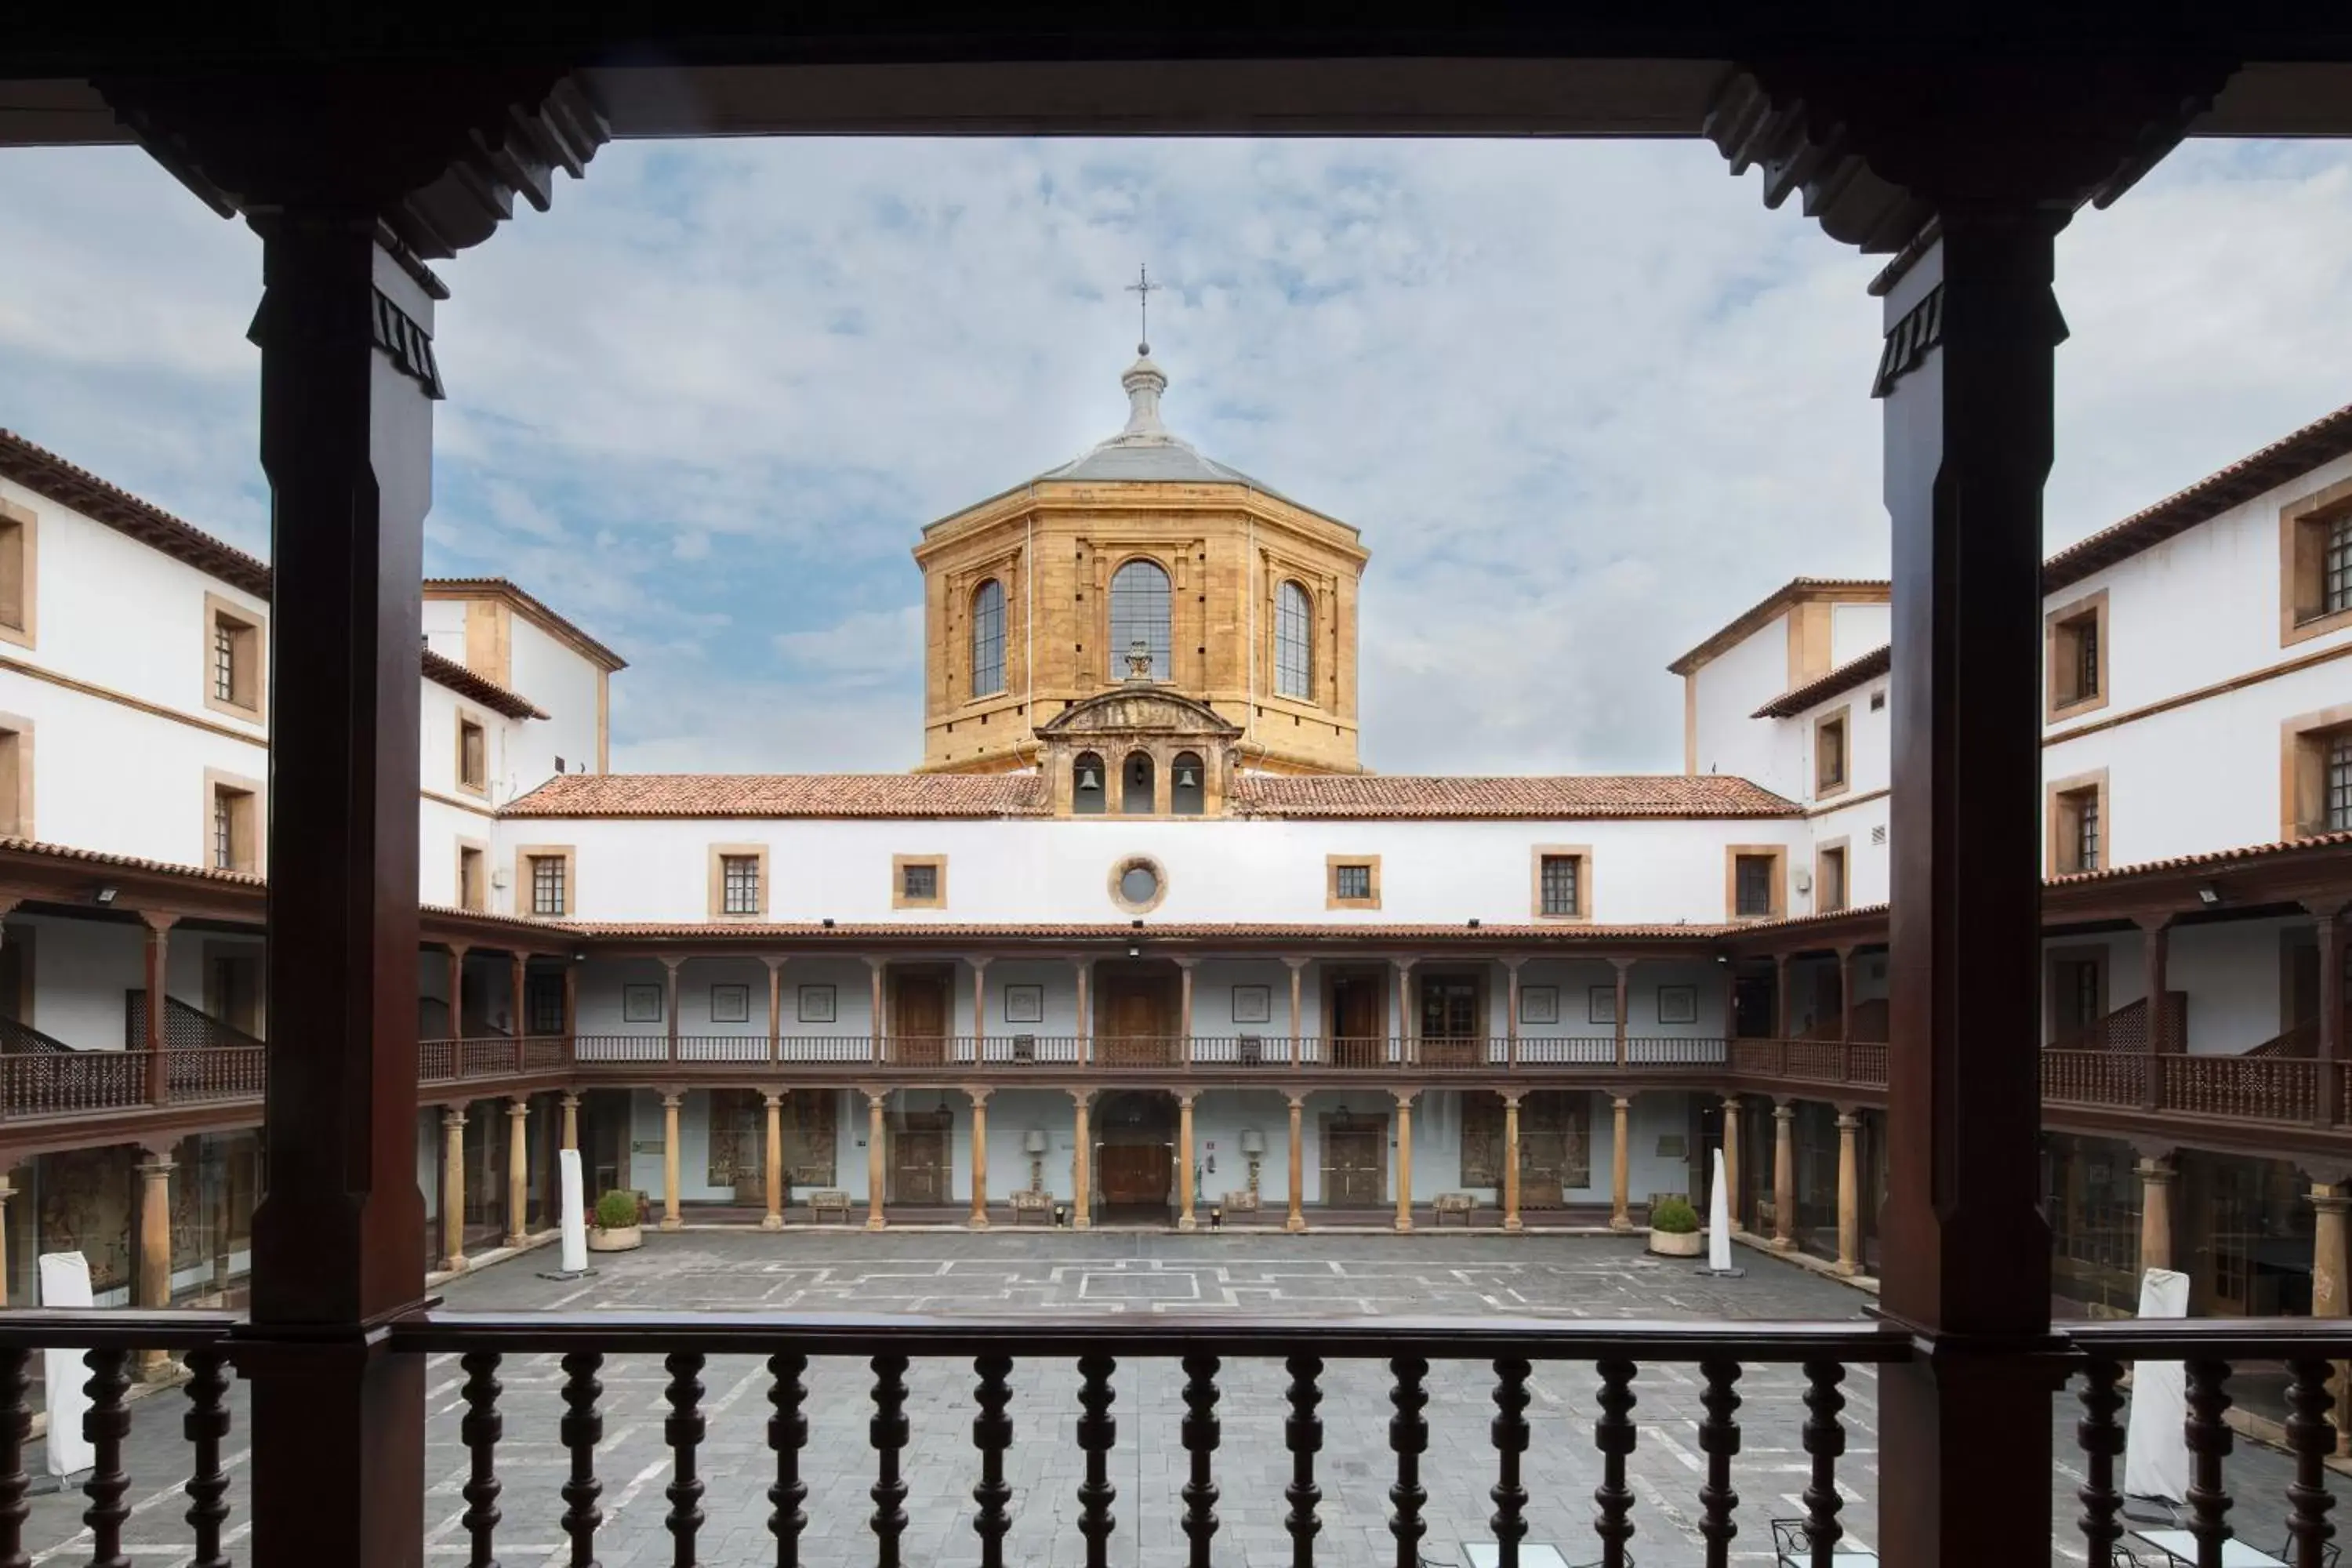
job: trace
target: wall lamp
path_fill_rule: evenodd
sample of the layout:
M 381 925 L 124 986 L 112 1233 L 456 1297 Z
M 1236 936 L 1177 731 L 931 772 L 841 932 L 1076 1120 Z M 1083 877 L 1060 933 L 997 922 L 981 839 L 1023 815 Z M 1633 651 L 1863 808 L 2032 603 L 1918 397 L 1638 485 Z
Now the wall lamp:
M 110 908 L 115 902 L 119 895 L 119 889 L 111 885 L 102 885 L 96 890 L 95 900 L 99 906 Z
M 1131 959 L 1140 957 L 1139 945 L 1131 942 L 1127 949 L 1127 956 Z
M 2201 904 L 2209 908 L 2220 906 L 2221 900 L 2221 894 L 2214 886 L 2208 884 L 2198 888 L 2198 897 Z

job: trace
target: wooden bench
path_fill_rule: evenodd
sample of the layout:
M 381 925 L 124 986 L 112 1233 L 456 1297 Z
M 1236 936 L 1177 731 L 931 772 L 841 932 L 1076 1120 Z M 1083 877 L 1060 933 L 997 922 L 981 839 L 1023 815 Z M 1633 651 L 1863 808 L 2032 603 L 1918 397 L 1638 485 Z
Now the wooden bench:
M 1025 1216 L 1034 1213 L 1041 1223 L 1051 1226 L 1053 1201 L 1049 1194 L 1036 1189 L 1015 1190 L 1009 1196 L 1015 1226 L 1026 1223 Z
M 813 1223 L 822 1224 L 827 1213 L 836 1215 L 844 1225 L 849 1224 L 850 1199 L 846 1192 L 839 1189 L 820 1189 L 809 1193 L 807 1201 Z
M 1433 1221 L 1435 1226 L 1443 1226 L 1448 1215 L 1457 1215 L 1462 1225 L 1466 1228 L 1471 1225 L 1471 1215 L 1477 1204 L 1474 1194 L 1465 1192 L 1448 1192 L 1437 1194 L 1433 1202 Z
M 1253 1214 L 1260 1212 L 1261 1199 L 1259 1193 L 1246 1190 L 1226 1192 L 1220 1200 L 1222 1206 L 1227 1213 L 1237 1214 L 1246 1213 Z

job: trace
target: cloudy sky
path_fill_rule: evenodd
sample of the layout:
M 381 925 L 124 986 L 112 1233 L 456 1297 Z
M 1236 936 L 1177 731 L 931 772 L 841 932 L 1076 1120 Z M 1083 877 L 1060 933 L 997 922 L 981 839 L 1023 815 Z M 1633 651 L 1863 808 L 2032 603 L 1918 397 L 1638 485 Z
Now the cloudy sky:
M 509 574 L 625 653 L 633 665 L 614 685 L 616 767 L 810 770 L 906 767 L 919 757 L 919 580 L 907 553 L 921 524 L 1074 456 L 1120 425 L 1138 262 L 1165 282 L 1151 325 L 1171 426 L 1207 452 L 1361 528 L 1373 554 L 1362 606 L 1364 756 L 1384 772 L 1675 770 L 1682 719 L 1667 661 L 1789 575 L 1882 573 L 1888 552 L 1870 380 L 1881 329 L 1869 260 L 1842 250 L 1791 209 L 1774 214 L 1702 143 L 802 142 L 613 145 L 546 215 L 524 213 L 488 246 L 448 264 L 436 344 L 446 381 L 427 562 L 436 574 Z M 2048 510 L 2053 545 L 2079 537 L 2352 398 L 2352 149 L 2206 142 L 2179 153 L 2112 212 L 2084 214 L 2061 241 L 2060 455 Z M 215 219 L 137 153 L 0 153 L 0 422 L 253 551 L 267 552 L 253 352 L 242 340 L 257 292 L 259 245 L 241 226 Z

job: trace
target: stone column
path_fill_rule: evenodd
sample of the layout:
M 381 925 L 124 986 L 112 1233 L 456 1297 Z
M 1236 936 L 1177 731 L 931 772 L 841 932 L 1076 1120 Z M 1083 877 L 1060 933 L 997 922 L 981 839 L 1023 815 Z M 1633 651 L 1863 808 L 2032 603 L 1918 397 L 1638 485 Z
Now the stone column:
M 170 1307 L 172 1281 L 171 1174 L 175 1166 L 167 1149 L 147 1147 L 138 1166 L 141 1182 L 138 1208 L 139 1240 L 138 1303 L 142 1309 L 158 1310 Z M 152 1379 L 162 1377 L 171 1363 L 169 1352 L 142 1349 L 136 1356 L 142 1377 Z
M 1073 1228 L 1083 1230 L 1091 1227 L 1091 1155 L 1089 1118 L 1091 1089 L 1070 1089 L 1075 1104 L 1075 1128 L 1073 1177 Z
M 1285 1227 L 1290 1233 L 1303 1232 L 1306 1227 L 1303 1215 L 1303 1094 L 1288 1095 L 1288 1177 L 1287 1207 Z
M 2151 1268 L 2171 1269 L 2174 1266 L 2174 1222 L 2172 1195 L 2177 1174 L 2170 1149 L 2143 1152 L 2137 1170 L 2141 1183 L 2142 1212 L 2140 1240 L 2140 1268 L 2142 1271 Z
M 1289 971 L 1289 1060 L 1294 1068 L 1299 1064 L 1302 1054 L 1303 1019 L 1303 970 L 1309 960 L 1300 957 L 1286 957 L 1283 960 Z
M 1625 1232 L 1633 1228 L 1630 1214 L 1630 1095 L 1612 1095 L 1612 1217 L 1609 1224 L 1613 1231 Z
M 1083 1066 L 1090 1060 L 1093 1032 L 1093 1016 L 1090 1000 L 1090 983 L 1093 959 L 1080 955 L 1073 960 L 1076 975 L 1076 989 L 1077 1062 Z
M 973 1229 L 985 1230 L 990 1227 L 987 1203 L 988 1187 L 986 1105 L 991 1091 L 983 1087 L 967 1085 L 966 1090 L 971 1104 L 971 1204 L 970 1224 Z
M 762 1096 L 765 1115 L 764 1167 L 764 1191 L 765 1211 L 761 1224 L 764 1230 L 780 1230 L 782 1226 L 782 1156 L 780 1111 L 784 1091 L 765 1091 Z
M 1795 1189 L 1793 1131 L 1795 1114 L 1792 1101 L 1783 1097 L 1776 1101 L 1774 1111 L 1775 1131 L 1774 1167 L 1774 1212 L 1771 1245 L 1776 1250 L 1790 1251 L 1795 1247 L 1794 1229 Z
M 1412 1230 L 1412 1183 L 1411 1104 L 1418 1089 L 1401 1089 L 1394 1091 L 1397 1106 L 1396 1124 L 1398 1151 L 1397 1175 L 1397 1206 L 1394 1228 L 1401 1233 Z
M 509 1107 L 509 1131 L 508 1161 L 507 1227 L 504 1242 L 508 1247 L 520 1247 L 527 1239 L 527 1211 L 529 1183 L 527 1121 L 529 1111 L 528 1097 L 511 1098 Z
M 680 1149 L 679 1111 L 683 1098 L 682 1091 L 663 1090 L 661 1101 L 664 1112 L 664 1213 L 658 1228 L 674 1231 L 680 1227 Z
M 1840 1107 L 1837 1117 L 1839 1145 L 1837 1203 L 1838 1248 L 1836 1273 L 1851 1277 L 1860 1271 L 1860 1205 L 1858 1145 L 1859 1116 L 1852 1108 Z
M 144 925 L 144 981 L 147 1002 L 146 1027 L 142 1043 L 145 1050 L 146 1098 L 149 1104 L 164 1104 L 170 1099 L 167 1021 L 168 931 L 178 917 L 173 914 L 142 910 L 140 917 Z
M 464 1136 L 467 1116 L 463 1105 L 445 1106 L 442 1120 L 444 1133 L 441 1211 L 443 1237 L 442 1269 L 453 1272 L 465 1270 L 468 1263 L 464 1254 L 465 1173 Z
M 869 955 L 866 960 L 870 969 L 871 1059 L 877 1064 L 884 1059 L 886 1026 L 885 981 L 887 959 Z
M 1522 1230 L 1519 1110 L 1521 1096 L 1518 1092 L 1507 1092 L 1501 1096 L 1505 1110 L 1504 1131 L 1504 1164 L 1502 1188 L 1503 1208 L 1503 1227 L 1506 1232 L 1517 1233 Z
M 2352 1205 L 2352 1189 L 2342 1180 L 2313 1183 L 2310 1196 L 2315 1211 L 2312 1301 L 2312 1316 L 2315 1319 L 2342 1319 L 2352 1312 L 2352 1268 L 2347 1268 L 2346 1213 Z M 2348 1419 L 2344 1400 L 2352 1384 L 2347 1381 L 2347 1363 L 2337 1362 L 2330 1383 L 2337 1401 L 2329 1413 L 2336 1430 L 2335 1451 L 2340 1456 L 2352 1451 L 2352 1419 Z M 2323 1174 L 2342 1177 L 2343 1172 L 2330 1169 Z
M 1179 1231 L 1189 1232 L 1195 1230 L 1195 1182 L 1193 1162 L 1193 1108 L 1195 1091 L 1181 1090 L 1176 1092 L 1179 1108 L 1179 1132 L 1177 1156 L 1180 1208 L 1178 1226 Z
M 577 1115 L 580 1100 L 576 1094 L 567 1092 L 561 1097 L 562 1121 L 560 1149 L 577 1151 L 579 1147 Z
M 1736 1095 L 1722 1101 L 1722 1157 L 1725 1172 L 1729 1227 L 1735 1236 L 1745 1231 L 1741 1216 L 1740 1100 Z M 1711 1190 L 1702 1200 L 1703 1205 L 1711 1205 Z
M 866 1228 L 871 1232 L 886 1228 L 885 1199 L 887 1181 L 885 1160 L 885 1106 L 888 1091 L 870 1089 L 866 1090 L 869 1102 L 869 1116 L 867 1168 L 869 1193 L 869 1208 Z
M 678 1014 L 679 977 L 683 959 L 664 956 L 661 960 L 666 972 L 666 999 L 667 1058 L 673 1063 L 679 1059 L 680 1036 Z
M 1628 1062 L 1627 1035 L 1630 997 L 1630 973 L 1634 961 L 1628 957 L 1612 960 L 1614 971 L 1613 1036 L 1613 1060 L 1622 1069 Z
M 973 981 L 971 1060 L 976 1064 L 985 1060 L 985 971 L 991 960 L 985 957 L 971 956 L 967 959 L 971 970 Z
M 781 1060 L 781 977 L 786 960 L 783 956 L 771 955 L 765 959 L 769 982 L 767 1056 L 771 1062 Z

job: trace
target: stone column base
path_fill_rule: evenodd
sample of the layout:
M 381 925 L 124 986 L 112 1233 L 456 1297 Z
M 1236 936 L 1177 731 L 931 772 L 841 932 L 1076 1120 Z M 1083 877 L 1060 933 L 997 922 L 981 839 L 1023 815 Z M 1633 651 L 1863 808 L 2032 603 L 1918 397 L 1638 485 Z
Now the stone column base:
M 768 1215 L 763 1216 L 761 1226 L 761 1229 L 767 1231 L 777 1231 L 782 1229 L 783 1222 L 781 1215 Z

